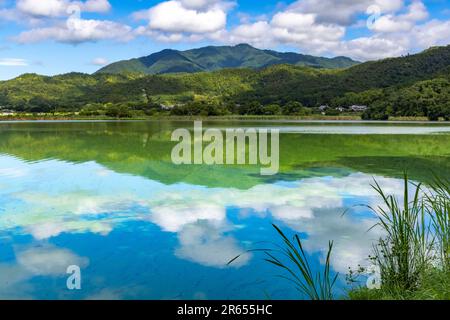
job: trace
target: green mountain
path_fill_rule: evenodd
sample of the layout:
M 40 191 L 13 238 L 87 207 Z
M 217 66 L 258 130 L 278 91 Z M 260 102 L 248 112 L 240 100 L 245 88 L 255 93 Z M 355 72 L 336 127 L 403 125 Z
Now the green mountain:
M 100 114 L 112 105 L 120 105 L 122 109 L 139 110 L 143 111 L 158 105 L 170 106 L 174 105 L 189 106 L 180 114 L 215 114 L 215 107 L 195 104 L 200 101 L 220 106 L 222 112 L 229 112 L 241 114 L 269 114 L 283 111 L 290 102 L 299 102 L 307 107 L 315 107 L 324 104 L 335 106 L 367 105 L 371 109 L 365 117 L 384 119 L 387 115 L 400 116 L 428 116 L 434 119 L 439 116 L 450 117 L 450 46 L 429 49 L 419 54 L 364 63 L 345 69 L 322 69 L 305 66 L 281 65 L 272 65 L 262 69 L 246 68 L 235 68 L 206 72 L 147 75 L 140 73 L 129 73 L 117 74 L 97 73 L 93 75 L 73 73 L 51 77 L 29 74 L 7 81 L 0 82 L 0 106 L 20 111 L 43 112 L 58 110 L 78 111 L 87 107 L 100 109 Z
M 267 67 L 272 65 L 289 64 L 300 66 L 308 66 L 316 68 L 346 68 L 359 63 L 347 57 L 326 58 L 294 53 L 284 53 L 268 50 L 260 50 L 246 44 L 242 44 L 235 46 L 224 46 L 218 47 L 210 46 L 202 48 L 185 51 L 165 50 L 145 57 L 113 63 L 99 70 L 97 73 L 108 73 L 112 74 L 123 73 L 166 74 L 171 73 L 190 73 L 221 70 L 227 68 L 250 68 L 254 69 Z

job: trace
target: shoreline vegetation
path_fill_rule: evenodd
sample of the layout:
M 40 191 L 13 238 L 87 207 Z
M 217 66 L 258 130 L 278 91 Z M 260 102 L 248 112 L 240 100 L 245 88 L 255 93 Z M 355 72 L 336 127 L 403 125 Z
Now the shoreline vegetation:
M 413 183 L 405 172 L 403 200 L 385 193 L 380 185 L 375 181 L 372 187 L 378 194 L 383 203 L 375 207 L 366 206 L 379 221 L 371 228 L 380 228 L 385 235 L 373 244 L 367 267 L 359 266 L 357 270 L 350 269 L 346 277 L 348 287 L 346 295 L 339 298 L 346 300 L 450 300 L 450 180 L 444 180 L 437 177 L 427 186 Z M 331 264 L 333 241 L 330 240 L 324 265 L 313 271 L 311 259 L 304 251 L 302 241 L 297 233 L 291 241 L 278 226 L 273 225 L 282 243 L 273 243 L 271 248 L 250 249 L 249 252 L 260 252 L 264 254 L 264 262 L 273 265 L 281 272 L 278 277 L 285 280 L 296 288 L 302 296 L 314 300 L 334 300 L 338 298 L 332 293 L 339 274 L 332 271 Z M 241 255 L 231 260 L 229 264 L 239 259 Z
M 199 120 L 212 121 L 216 120 L 219 121 L 223 120 L 238 121 L 319 121 L 360 121 L 377 123 L 378 122 L 418 122 L 441 123 L 450 123 L 450 122 L 443 119 L 436 121 L 431 121 L 426 117 L 391 117 L 387 120 L 365 120 L 359 115 L 347 115 L 333 116 L 321 115 L 299 116 L 272 116 L 250 115 L 238 115 L 216 116 L 178 116 L 166 115 L 144 116 L 119 117 L 99 116 L 84 116 L 77 114 L 67 114 L 55 115 L 51 114 L 39 115 L 25 114 L 27 115 L 16 115 L 0 116 L 0 122 L 11 121 L 99 121 L 148 121 L 163 120 L 172 121 L 190 121 Z

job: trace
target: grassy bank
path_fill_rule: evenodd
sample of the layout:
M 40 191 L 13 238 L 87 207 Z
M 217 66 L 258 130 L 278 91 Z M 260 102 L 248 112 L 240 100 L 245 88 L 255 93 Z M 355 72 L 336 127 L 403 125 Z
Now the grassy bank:
M 430 268 L 421 275 L 418 286 L 413 290 L 407 290 L 401 291 L 397 290 L 379 289 L 370 289 L 363 287 L 353 290 L 348 293 L 348 299 L 355 300 L 450 300 L 450 272 L 435 268 Z

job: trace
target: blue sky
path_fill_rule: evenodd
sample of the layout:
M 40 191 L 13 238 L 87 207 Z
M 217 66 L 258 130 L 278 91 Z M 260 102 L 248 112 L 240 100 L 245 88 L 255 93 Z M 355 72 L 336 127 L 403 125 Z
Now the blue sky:
M 75 71 L 91 73 L 107 63 L 147 55 L 165 48 L 185 49 L 210 45 L 232 45 L 240 43 L 248 43 L 257 47 L 327 56 L 345 55 L 362 61 L 371 60 L 417 52 L 435 45 L 445 45 L 450 43 L 450 0 L 293 0 L 281 2 L 274 0 L 126 0 L 0 0 L 0 80 L 9 79 L 28 72 L 51 75 Z

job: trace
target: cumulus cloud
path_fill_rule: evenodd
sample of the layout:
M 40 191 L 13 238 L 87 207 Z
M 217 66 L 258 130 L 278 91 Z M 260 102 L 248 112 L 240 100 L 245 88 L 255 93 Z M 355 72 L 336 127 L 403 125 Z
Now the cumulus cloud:
M 420 1 L 415 1 L 408 7 L 408 11 L 404 14 L 396 15 L 391 14 L 382 16 L 373 23 L 372 29 L 377 32 L 381 32 L 384 33 L 389 32 L 393 32 L 410 31 L 414 27 L 417 22 L 428 18 L 428 11 L 424 4 Z
M 17 0 L 15 7 L 8 7 L 0 10 L 0 17 L 10 21 L 25 23 L 33 28 L 22 32 L 18 35 L 11 38 L 20 43 L 31 43 L 52 40 L 59 42 L 73 44 L 103 40 L 114 40 L 123 41 L 133 39 L 132 27 L 113 21 L 90 19 L 81 19 L 82 12 L 101 13 L 105 13 L 111 10 L 111 6 L 108 0 L 94 0 L 80 1 L 58 0 L 43 0 L 39 1 L 29 0 Z
M 362 0 L 358 1 L 350 0 L 342 0 L 338 1 L 334 0 L 298 0 L 288 7 L 290 11 L 313 14 L 317 17 L 317 23 L 328 23 L 346 26 L 353 24 L 357 20 L 357 15 L 365 12 L 369 6 L 375 5 L 384 13 L 394 12 L 400 10 L 404 5 L 404 0 Z
M 177 41 L 199 41 L 206 38 L 211 38 L 212 35 L 221 31 L 225 30 L 227 22 L 227 13 L 234 5 L 234 3 L 220 0 L 209 1 L 201 0 L 174 0 L 172 1 L 164 1 L 147 10 L 140 11 L 133 14 L 134 18 L 138 20 L 144 20 L 148 22 L 148 25 L 139 27 L 136 31 L 138 35 L 146 35 L 155 38 L 160 41 L 174 42 Z
M 71 15 L 78 10 L 81 11 L 101 13 L 108 12 L 111 8 L 111 6 L 107 0 L 72 1 L 64 0 L 41 0 L 37 1 L 33 0 L 18 0 L 16 4 L 16 9 L 21 13 L 36 17 L 58 17 Z
M 407 7 L 405 12 L 395 15 L 390 15 L 382 16 L 374 22 L 373 27 L 374 34 L 367 37 L 363 37 L 341 42 L 334 52 L 343 55 L 348 55 L 361 60 L 373 60 L 382 58 L 393 57 L 416 52 L 437 45 L 448 45 L 450 41 L 450 21 L 440 20 L 435 19 L 426 21 L 429 16 L 428 11 L 422 1 L 414 1 Z
M 448 21 L 429 20 L 429 11 L 422 0 L 363 0 L 359 1 L 341 0 L 299 0 L 287 5 L 277 7 L 275 13 L 262 16 L 241 15 L 240 24 L 228 25 L 228 16 L 238 1 L 218 0 L 177 0 L 161 1 L 148 9 L 136 12 L 131 15 L 140 23 L 134 29 L 119 22 L 98 20 L 84 20 L 77 14 L 83 12 L 105 13 L 112 9 L 108 0 L 73 1 L 69 0 L 17 0 L 16 6 L 0 9 L 0 15 L 3 19 L 28 22 L 33 28 L 18 35 L 14 39 L 22 43 L 27 43 L 48 40 L 74 44 L 91 41 L 110 40 L 128 41 L 138 36 L 149 37 L 157 41 L 170 43 L 210 41 L 222 44 L 248 43 L 261 48 L 273 48 L 280 45 L 293 47 L 304 53 L 329 56 L 346 55 L 359 60 L 371 60 L 417 52 L 433 45 L 448 44 Z M 362 37 L 349 38 L 348 28 L 364 30 L 370 32 Z M 367 17 L 369 24 L 364 23 Z
M 337 46 L 342 37 L 345 35 L 345 28 L 338 25 L 317 23 L 317 15 L 311 14 L 298 13 L 293 11 L 283 11 L 275 14 L 270 21 L 258 21 L 253 23 L 243 24 L 233 29 L 228 33 L 220 34 L 225 41 L 236 44 L 246 42 L 259 47 L 266 47 L 270 48 L 279 44 L 292 45 L 310 53 L 322 53 L 330 50 Z
M 13 39 L 20 43 L 30 43 L 39 42 L 47 40 L 52 40 L 63 43 L 76 44 L 84 42 L 93 42 L 101 40 L 106 40 L 123 41 L 130 40 L 133 36 L 131 27 L 111 21 L 103 20 L 93 20 L 75 19 L 70 19 L 66 22 L 57 24 L 49 27 L 35 28 L 21 33 Z
M 167 2 L 164 2 L 149 10 L 149 29 L 158 30 L 166 32 L 175 32 L 198 33 L 215 32 L 225 27 L 226 21 L 226 15 L 224 11 L 215 8 L 205 11 L 198 11 L 191 9 L 184 8 L 181 2 L 174 1 Z M 184 17 L 181 20 L 180 17 Z
M 415 0 L 408 2 L 399 0 L 395 1 L 379 0 L 375 1 L 331 1 L 304 0 L 298 1 L 276 13 L 270 18 L 264 19 L 251 23 L 246 19 L 239 25 L 229 30 L 216 33 L 213 39 L 220 41 L 234 44 L 247 42 L 258 47 L 271 48 L 280 44 L 296 47 L 304 53 L 320 54 L 332 56 L 341 55 L 346 55 L 362 61 L 398 56 L 422 50 L 434 45 L 448 44 L 449 40 L 448 21 L 442 21 L 436 20 L 426 21 L 429 17 L 429 13 L 423 2 L 419 0 Z M 346 38 L 347 32 L 350 26 L 357 29 L 370 27 L 371 34 L 363 37 Z M 359 20 L 362 13 L 367 15 L 371 23 L 367 24 Z M 375 14 L 372 21 L 369 16 Z

